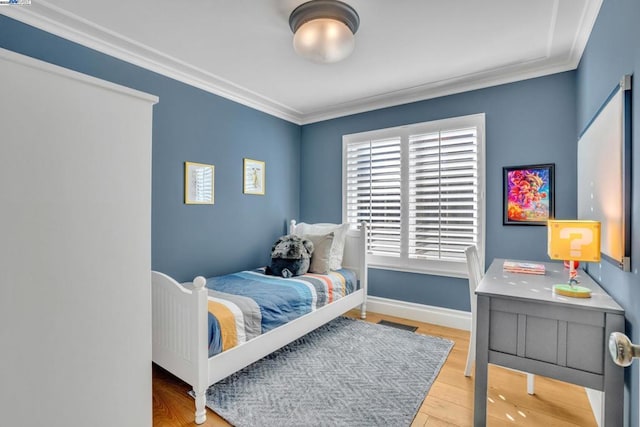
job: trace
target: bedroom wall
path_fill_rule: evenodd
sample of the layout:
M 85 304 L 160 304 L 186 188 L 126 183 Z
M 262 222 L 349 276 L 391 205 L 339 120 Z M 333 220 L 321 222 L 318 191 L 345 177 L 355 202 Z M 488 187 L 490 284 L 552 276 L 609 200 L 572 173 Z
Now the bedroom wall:
M 191 280 L 196 275 L 210 276 L 264 265 L 268 262 L 271 245 L 285 230 L 286 221 L 299 215 L 299 187 L 300 127 L 288 122 L 81 46 L 0 15 L 0 47 L 106 80 L 159 96 L 160 102 L 154 107 L 153 128 L 152 214 L 152 268 L 166 273 L 181 281 Z M 215 204 L 211 206 L 184 205 L 183 200 L 183 161 L 215 164 Z M 266 161 L 266 196 L 246 195 L 242 193 L 242 157 Z
M 583 130 L 624 74 L 634 74 L 632 93 L 632 165 L 631 273 L 624 273 L 606 261 L 589 267 L 599 282 L 625 310 L 626 324 L 626 334 L 637 344 L 640 340 L 640 278 L 638 274 L 640 267 L 640 156 L 637 143 L 640 139 L 640 90 L 638 77 L 640 70 L 640 3 L 636 0 L 605 0 L 602 6 L 577 71 L 577 135 Z M 625 369 L 625 415 L 627 419 L 626 426 L 640 426 L 639 409 L 640 387 L 638 362 L 634 362 L 631 367 Z
M 301 219 L 308 222 L 341 222 L 342 135 L 389 127 L 478 113 L 486 113 L 486 265 L 496 257 L 546 260 L 546 228 L 533 226 L 502 226 L 502 166 L 542 163 L 556 163 L 556 218 L 571 218 L 576 216 L 576 154 L 575 72 L 567 72 L 559 74 L 388 108 L 306 125 L 302 129 L 301 176 Z M 370 295 L 466 311 L 470 310 L 467 280 L 378 269 L 371 269 L 369 277 Z

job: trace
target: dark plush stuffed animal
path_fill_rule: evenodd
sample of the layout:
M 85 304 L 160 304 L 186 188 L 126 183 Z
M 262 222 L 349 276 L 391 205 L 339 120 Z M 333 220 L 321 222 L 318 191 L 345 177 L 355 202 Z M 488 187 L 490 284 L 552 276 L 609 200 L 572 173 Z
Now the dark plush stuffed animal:
M 267 267 L 266 274 L 285 277 L 286 278 L 305 274 L 309 268 L 311 255 L 314 249 L 311 241 L 295 235 L 287 235 L 280 238 L 274 243 L 271 253 L 271 265 Z

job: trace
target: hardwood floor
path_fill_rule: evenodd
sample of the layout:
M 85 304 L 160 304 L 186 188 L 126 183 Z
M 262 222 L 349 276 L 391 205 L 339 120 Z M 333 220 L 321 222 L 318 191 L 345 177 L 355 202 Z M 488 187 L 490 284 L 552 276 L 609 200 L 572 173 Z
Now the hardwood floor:
M 488 426 L 563 426 L 597 427 L 584 388 L 546 378 L 535 376 L 536 395 L 531 396 L 526 393 L 526 375 L 494 366 L 489 367 Z M 452 340 L 455 344 L 437 379 L 432 386 L 412 424 L 413 427 L 471 426 L 473 413 L 473 377 L 468 378 L 463 375 L 469 340 L 469 332 L 372 313 L 368 313 L 367 321 L 375 323 L 382 319 L 418 326 L 417 333 L 443 337 Z M 153 416 L 154 426 L 194 426 L 194 401 L 187 395 L 188 385 L 155 365 L 153 369 Z M 222 419 L 207 408 L 207 421 L 203 426 L 230 426 Z M 357 313 L 352 311 L 351 316 L 356 317 Z

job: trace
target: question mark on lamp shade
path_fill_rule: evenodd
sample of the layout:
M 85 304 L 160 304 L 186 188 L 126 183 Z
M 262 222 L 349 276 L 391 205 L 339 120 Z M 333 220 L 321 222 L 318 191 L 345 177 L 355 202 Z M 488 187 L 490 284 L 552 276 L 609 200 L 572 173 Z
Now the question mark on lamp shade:
M 565 228 L 561 229 L 559 237 L 562 239 L 571 239 L 570 243 L 570 255 L 574 257 L 580 257 L 582 254 L 581 246 L 589 244 L 593 242 L 593 233 L 591 229 L 587 228 L 576 228 Z M 572 239 L 571 238 L 576 235 L 580 236 Z

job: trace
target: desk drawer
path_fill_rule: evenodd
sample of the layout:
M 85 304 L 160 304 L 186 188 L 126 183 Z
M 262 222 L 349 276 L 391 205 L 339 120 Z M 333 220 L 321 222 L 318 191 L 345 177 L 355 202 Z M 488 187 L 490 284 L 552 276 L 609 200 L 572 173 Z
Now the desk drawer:
M 578 310 L 541 303 L 524 302 L 491 298 L 490 308 L 489 349 L 494 351 L 597 374 L 604 373 L 604 313 L 595 311 Z

